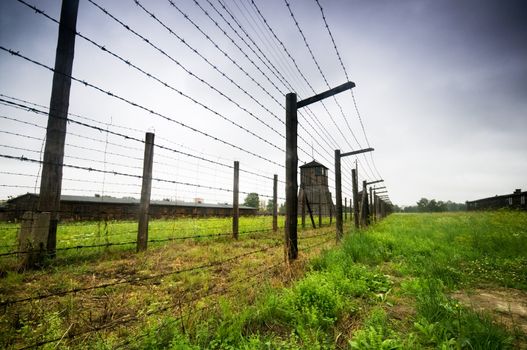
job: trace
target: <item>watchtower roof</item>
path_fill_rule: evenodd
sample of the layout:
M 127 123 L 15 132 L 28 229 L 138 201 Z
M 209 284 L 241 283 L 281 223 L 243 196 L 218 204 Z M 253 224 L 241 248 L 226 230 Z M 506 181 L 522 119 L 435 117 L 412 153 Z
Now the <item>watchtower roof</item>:
M 302 168 L 311 168 L 322 167 L 326 169 L 328 169 L 327 167 L 322 164 L 317 162 L 314 160 L 301 166 L 299 167 Z

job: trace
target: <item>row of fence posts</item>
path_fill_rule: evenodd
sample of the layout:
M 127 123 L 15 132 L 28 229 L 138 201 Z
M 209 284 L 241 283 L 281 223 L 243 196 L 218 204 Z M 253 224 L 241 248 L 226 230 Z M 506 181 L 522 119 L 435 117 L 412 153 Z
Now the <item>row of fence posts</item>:
M 50 222 L 51 212 L 41 212 L 37 210 L 36 212 L 28 212 L 24 214 L 18 236 L 20 256 L 23 267 L 28 268 L 40 265 L 45 256 L 54 256 L 56 244 L 52 249 L 47 243 L 49 240 L 49 235 L 54 234 L 53 241 L 56 241 L 56 226 L 54 232 L 51 231 Z M 149 212 L 150 206 L 152 182 L 155 133 L 147 132 L 145 136 L 141 194 L 138 213 L 138 225 L 136 245 L 136 252 L 146 251 L 148 244 Z M 238 240 L 239 232 L 239 218 L 240 214 L 239 205 L 239 199 L 240 165 L 239 161 L 234 161 L 233 168 L 233 186 L 232 191 L 233 195 L 232 218 L 232 237 Z M 273 197 L 272 220 L 272 229 L 274 232 L 278 231 L 278 175 L 273 175 Z M 54 207 L 57 213 L 60 211 L 60 206 Z M 60 169 L 62 172 L 62 165 Z
M 354 83 L 349 81 L 341 85 L 298 102 L 296 93 L 289 93 L 285 96 L 286 102 L 285 110 L 286 114 L 286 210 L 285 244 L 286 254 L 289 260 L 294 260 L 298 257 L 297 232 L 298 203 L 297 199 L 298 185 L 298 150 L 297 146 L 298 110 L 299 109 L 355 87 Z M 370 187 L 370 199 L 368 199 L 368 186 L 384 181 L 381 179 L 369 182 L 363 181 L 361 193 L 359 197 L 357 168 L 352 169 L 353 214 L 354 224 L 357 229 L 366 227 L 373 221 L 381 220 L 389 213 L 389 198 L 379 196 L 379 192 Z M 339 150 L 335 150 L 335 192 L 336 240 L 340 241 L 344 235 L 343 224 L 343 211 L 347 213 L 347 203 L 343 210 L 341 180 L 342 175 L 341 168 L 341 158 L 366 152 L 372 152 L 373 148 L 359 150 L 343 153 Z M 302 226 L 305 227 L 305 208 L 302 200 Z M 311 215 L 312 226 L 316 226 Z
M 344 207 L 338 203 L 342 199 L 340 185 L 336 190 L 336 204 L 334 213 L 331 199 L 329 199 L 329 206 L 330 226 L 335 214 L 337 225 L 336 232 L 338 241 L 342 238 L 342 222 L 342 216 L 346 222 L 349 215 L 353 220 L 356 228 L 366 227 L 373 221 L 379 220 L 387 215 L 387 203 L 378 195 L 382 192 L 369 186 L 369 199 L 367 190 L 368 182 L 364 181 L 362 191 L 358 191 L 357 179 L 358 169 L 353 168 L 351 173 L 353 196 L 348 206 L 348 199 L 344 198 Z M 50 212 L 32 212 L 25 214 L 19 233 L 20 251 L 29 253 L 21 254 L 24 266 L 29 267 L 41 264 L 45 255 L 54 254 L 45 243 L 49 241 L 50 227 Z M 148 240 L 149 213 L 151 194 L 155 137 L 154 133 L 147 132 L 145 136 L 141 195 L 138 214 L 138 225 L 136 247 L 137 252 L 147 250 Z M 240 166 L 239 161 L 234 161 L 233 168 L 233 178 L 232 235 L 233 239 L 238 239 L 239 231 L 239 196 Z M 302 228 L 305 228 L 306 208 L 308 209 L 312 227 L 316 228 L 313 212 L 302 189 L 299 194 L 295 194 L 295 203 L 301 202 L 301 220 Z M 273 232 L 278 231 L 278 193 L 277 189 L 278 175 L 274 174 L 273 179 L 273 194 L 272 227 Z M 318 227 L 322 227 L 322 211 L 319 206 L 318 213 Z M 340 163 L 336 161 L 336 174 L 340 174 Z M 290 240 L 286 238 L 286 249 Z M 339 175 L 336 180 L 340 181 Z M 337 155 L 341 152 L 337 150 Z
M 24 252 L 31 251 L 31 254 L 24 254 L 24 266 L 29 267 L 41 264 L 44 256 L 54 257 L 56 253 L 56 235 L 59 218 L 64 152 L 74 51 L 79 0 L 63 0 L 59 25 L 59 31 L 46 136 L 39 200 L 36 212 L 26 213 L 19 234 L 19 249 Z M 297 177 L 298 173 L 297 138 L 297 109 L 322 100 L 326 98 L 355 87 L 354 82 L 348 82 L 337 87 L 298 102 L 295 93 L 286 94 L 286 158 L 285 162 L 286 174 L 286 227 L 284 235 L 286 254 L 290 261 L 298 257 L 297 241 L 298 191 Z M 145 150 L 137 240 L 137 251 L 147 250 L 148 236 L 148 217 L 151 189 L 154 142 L 154 134 L 147 133 L 145 141 Z M 353 195 L 353 214 L 355 227 L 365 227 L 371 222 L 370 213 L 373 213 L 373 220 L 378 220 L 387 214 L 388 206 L 386 200 L 377 194 L 368 201 L 367 188 L 368 183 L 363 182 L 362 194 L 359 201 L 356 169 L 352 169 Z M 340 154 L 335 158 L 336 198 L 336 211 L 337 241 L 343 236 L 342 222 L 343 211 L 342 207 L 340 157 L 358 153 L 353 151 L 341 155 L 339 150 L 335 150 Z M 238 238 L 239 197 L 239 162 L 234 162 L 233 210 L 233 237 Z M 274 175 L 273 200 L 273 230 L 277 232 L 277 175 Z M 369 148 L 358 152 L 374 150 Z

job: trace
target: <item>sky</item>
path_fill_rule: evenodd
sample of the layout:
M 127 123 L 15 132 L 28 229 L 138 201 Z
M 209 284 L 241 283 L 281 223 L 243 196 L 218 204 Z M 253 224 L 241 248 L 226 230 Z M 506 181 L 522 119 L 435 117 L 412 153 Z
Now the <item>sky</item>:
M 523 1 L 429 0 L 371 1 L 319 0 L 346 71 L 342 68 L 316 0 L 288 0 L 292 13 L 306 39 L 307 46 L 283 0 L 187 0 L 142 0 L 139 7 L 134 1 L 80 0 L 77 31 L 107 50 L 103 51 L 81 37 L 76 37 L 73 76 L 123 98 L 119 99 L 77 82 L 72 82 L 69 109 L 72 119 L 113 133 L 68 123 L 64 164 L 96 169 L 100 172 L 64 167 L 63 194 L 139 197 L 144 144 L 115 134 L 144 139 L 144 132 L 154 132 L 158 146 L 154 152 L 152 199 L 189 200 L 201 198 L 210 203 L 232 203 L 232 163 L 240 161 L 240 186 L 242 201 L 246 193 L 257 192 L 264 201 L 272 194 L 272 174 L 279 175 L 279 198 L 284 199 L 285 93 L 296 92 L 299 100 L 346 82 L 346 73 L 356 85 L 352 94 L 348 91 L 299 111 L 299 165 L 315 159 L 330 168 L 330 191 L 334 194 L 333 150 L 347 152 L 372 146 L 373 153 L 343 160 L 343 197 L 351 198 L 351 168 L 357 164 L 360 181 L 383 179 L 392 203 L 410 206 L 423 197 L 460 202 L 527 189 L 527 20 L 527 4 Z M 47 116 L 11 106 L 15 98 L 44 106 L 49 106 L 52 72 L 4 51 L 0 51 L 0 154 L 41 160 Z M 0 1 L 0 46 L 15 51 L 52 68 L 54 62 L 58 25 L 16 0 Z M 40 164 L 0 157 L 0 200 L 39 189 Z M 60 18 L 60 1 L 27 1 L 55 19 Z M 269 32 L 256 7 L 274 32 Z M 115 19 L 108 16 L 96 4 L 108 11 Z M 140 70 L 123 63 L 127 60 Z M 132 176 L 114 175 L 114 171 Z

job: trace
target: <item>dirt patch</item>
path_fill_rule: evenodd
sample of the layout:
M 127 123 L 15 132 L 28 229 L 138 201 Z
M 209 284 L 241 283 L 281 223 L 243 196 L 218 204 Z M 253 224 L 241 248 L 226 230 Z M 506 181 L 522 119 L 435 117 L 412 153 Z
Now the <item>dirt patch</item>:
M 506 325 L 512 328 L 518 328 L 527 336 L 527 293 L 519 290 L 513 289 L 502 288 L 498 289 L 479 289 L 468 292 L 458 292 L 453 294 L 452 297 L 458 300 L 464 305 L 472 308 L 475 310 L 488 312 L 495 317 L 497 321 Z

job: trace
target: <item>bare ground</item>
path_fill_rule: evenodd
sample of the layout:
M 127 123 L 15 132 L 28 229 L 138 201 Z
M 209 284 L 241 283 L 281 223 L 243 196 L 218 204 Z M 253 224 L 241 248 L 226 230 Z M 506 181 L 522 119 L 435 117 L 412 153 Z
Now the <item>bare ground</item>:
M 477 311 L 489 313 L 497 321 L 505 325 L 510 329 L 519 331 L 523 333 L 523 341 L 522 348 L 527 348 L 527 292 L 515 289 L 505 288 L 488 288 L 462 292 L 455 292 L 452 296 L 465 306 L 470 307 Z

